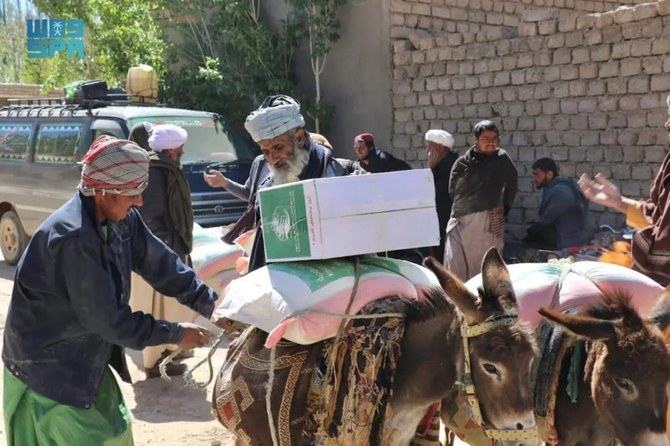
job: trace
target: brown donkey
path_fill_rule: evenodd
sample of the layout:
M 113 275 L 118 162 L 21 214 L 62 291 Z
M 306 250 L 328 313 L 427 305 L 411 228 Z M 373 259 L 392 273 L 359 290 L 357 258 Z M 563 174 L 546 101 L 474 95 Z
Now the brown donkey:
M 530 381 L 531 366 L 537 355 L 537 346 L 532 331 L 517 320 L 518 306 L 506 266 L 495 249 L 491 249 L 485 256 L 482 269 L 483 285 L 478 297 L 469 292 L 461 281 L 441 266 L 433 257 L 426 258 L 425 265 L 436 274 L 445 292 L 460 312 L 444 299 L 445 309 L 421 320 L 409 321 L 401 346 L 402 352 L 396 374 L 391 405 L 394 414 L 387 431 L 393 440 L 387 444 L 405 445 L 410 442 L 421 419 L 432 402 L 443 400 L 443 406 L 453 404 L 464 380 L 464 347 L 461 325 L 475 326 L 491 321 L 512 320 L 507 324 L 493 322 L 490 330 L 468 339 L 471 373 L 486 428 L 495 430 L 516 431 L 535 428 Z M 523 445 L 522 440 L 502 444 Z
M 604 301 L 577 314 L 566 314 L 544 308 L 539 311 L 546 318 L 562 326 L 586 341 L 585 346 L 586 351 L 579 387 L 579 399 L 573 404 L 564 390 L 568 380 L 567 373 L 569 358 L 564 361 L 560 379 L 555 411 L 556 443 L 567 446 L 610 446 L 615 441 L 625 446 L 666 446 L 670 444 L 666 435 L 666 413 L 668 405 L 667 387 L 670 382 L 670 354 L 659 329 L 665 328 L 670 320 L 670 307 L 667 291 L 658 305 L 650 322 L 644 320 L 633 308 L 628 295 L 617 293 L 606 295 Z
M 465 324 L 480 331 L 477 336 L 469 338 L 469 356 L 472 374 L 485 423 L 488 428 L 518 431 L 535 428 L 532 397 L 529 390 L 531 365 L 537 354 L 537 345 L 532 332 L 517 321 L 518 308 L 506 267 L 496 251 L 490 250 L 483 261 L 484 283 L 479 297 L 469 293 L 461 281 L 447 271 L 434 259 L 428 258 L 425 263 L 438 277 L 445 291 L 435 289 L 429 293 L 425 302 L 412 303 L 406 317 L 404 336 L 400 343 L 401 352 L 392 386 L 391 417 L 385 422 L 381 436 L 383 445 L 408 445 L 412 440 L 422 419 L 432 404 L 444 399 L 451 402 L 465 380 L 464 371 L 465 350 L 461 326 Z M 246 417 L 251 416 L 251 400 L 246 407 L 236 390 L 235 381 L 243 377 L 244 370 L 232 368 L 230 374 L 222 369 L 214 389 L 213 404 L 218 419 L 222 420 L 218 402 L 235 397 L 240 423 L 232 427 L 236 434 L 246 436 L 251 445 L 272 445 L 272 439 L 264 426 L 268 425 L 264 403 L 259 418 L 249 419 L 252 428 L 240 431 Z M 264 401 L 265 388 L 263 383 L 248 390 L 252 394 L 260 392 L 260 399 Z M 303 430 L 300 419 L 292 419 L 290 428 L 298 433 Z M 275 378 L 272 390 L 287 384 Z M 299 402 L 306 396 L 295 395 Z M 519 445 L 524 443 L 516 441 L 508 444 Z

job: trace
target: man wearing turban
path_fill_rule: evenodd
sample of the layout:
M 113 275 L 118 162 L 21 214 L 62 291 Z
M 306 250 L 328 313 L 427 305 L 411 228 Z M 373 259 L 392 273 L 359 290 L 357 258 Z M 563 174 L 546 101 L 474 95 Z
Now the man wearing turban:
M 426 146 L 427 164 L 433 174 L 435 188 L 436 208 L 438 217 L 440 232 L 440 246 L 430 248 L 430 253 L 442 263 L 444 259 L 445 235 L 446 228 L 451 212 L 452 204 L 452 200 L 449 194 L 449 185 L 451 170 L 454 164 L 458 158 L 458 154 L 452 150 L 454 145 L 454 137 L 449 133 L 443 130 L 437 129 L 431 129 L 425 134 Z
M 5 330 L 2 356 L 4 363 L 4 413 L 7 445 L 133 445 L 129 413 L 110 367 L 114 367 L 122 379 L 130 381 L 123 348 L 142 349 L 150 345 L 176 344 L 185 349 L 206 345 L 210 336 L 207 330 L 194 324 L 166 322 L 140 312 L 132 312 L 128 304 L 131 271 L 135 271 L 155 288 L 210 318 L 217 294 L 195 278 L 192 270 L 147 229 L 136 208 L 142 205 L 142 193 L 148 185 L 149 154 L 134 143 L 105 135 L 96 139 L 83 159 L 80 188 L 71 199 L 48 218 L 34 234 L 18 265 Z
M 330 150 L 312 140 L 308 132 L 304 129 L 305 121 L 300 112 L 300 104 L 288 95 L 268 96 L 260 106 L 246 118 L 245 127 L 253 139 L 260 147 L 263 157 L 255 159 L 250 172 L 250 204 L 255 205 L 257 232 L 250 257 L 249 272 L 265 265 L 265 258 L 262 229 L 260 221 L 257 197 L 258 189 L 304 180 L 342 175 L 345 171 L 333 158 Z M 266 165 L 269 172 L 268 176 L 263 177 L 264 165 Z M 214 177 L 210 177 L 207 182 L 216 181 Z
M 147 129 L 146 145 L 150 148 L 149 183 L 142 195 L 143 204 L 138 209 L 144 221 L 153 234 L 160 239 L 179 256 L 182 261 L 188 264 L 188 257 L 192 249 L 192 236 L 194 221 L 189 185 L 180 163 L 188 137 L 187 131 L 179 126 L 171 124 L 159 124 L 159 125 L 139 127 Z M 132 274 L 132 290 L 130 304 L 133 310 L 150 314 L 156 318 L 176 322 L 188 322 L 196 318 L 194 312 L 177 301 L 165 296 L 136 274 Z M 159 362 L 178 347 L 174 345 L 158 345 L 145 348 L 142 353 L 145 373 L 148 378 L 160 377 Z M 171 363 L 166 366 L 166 373 L 171 376 L 184 374 L 185 368 L 183 364 Z M 140 132 L 131 132 L 136 138 Z M 192 354 L 184 352 L 181 357 Z

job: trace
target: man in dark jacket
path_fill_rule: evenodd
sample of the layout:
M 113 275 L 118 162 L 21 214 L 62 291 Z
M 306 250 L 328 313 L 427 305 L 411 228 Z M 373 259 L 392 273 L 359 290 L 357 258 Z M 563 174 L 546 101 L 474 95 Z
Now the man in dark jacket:
M 412 169 L 406 162 L 396 158 L 389 153 L 378 149 L 375 145 L 374 136 L 370 133 L 364 133 L 354 137 L 354 148 L 357 158 L 353 166 L 353 171 L 360 170 L 371 173 L 380 173 Z
M 135 208 L 142 205 L 142 193 L 148 182 L 149 154 L 134 143 L 102 135 L 95 140 L 84 159 L 79 191 L 40 226 L 33 236 L 17 268 L 5 330 L 2 357 L 5 365 L 4 382 L 4 414 L 7 443 L 11 446 L 34 445 L 133 445 L 129 411 L 109 366 L 113 366 L 124 380 L 129 380 L 123 348 L 141 349 L 149 345 L 176 344 L 185 349 L 205 346 L 210 336 L 206 329 L 189 323 L 173 323 L 155 319 L 150 315 L 132 311 L 128 305 L 131 271 L 136 271 L 155 288 L 189 306 L 207 318 L 211 317 L 217 294 L 195 278 L 192 270 L 172 251 L 149 231 Z
M 188 256 L 192 249 L 192 236 L 194 220 L 189 186 L 186 177 L 181 168 L 180 162 L 188 136 L 186 130 L 181 127 L 170 124 L 162 124 L 151 127 L 147 143 L 150 149 L 149 184 L 142 194 L 143 204 L 139 209 L 141 216 L 151 231 L 178 255 L 183 262 L 188 263 Z M 172 322 L 190 322 L 197 316 L 193 311 L 154 289 L 137 274 L 133 274 L 130 304 L 133 311 L 141 311 L 158 319 L 168 320 Z M 148 378 L 160 377 L 159 362 L 178 347 L 171 345 L 160 345 L 145 348 L 142 353 L 145 373 Z M 168 375 L 182 375 L 185 370 L 185 364 L 171 363 L 165 368 Z
M 496 125 L 487 119 L 474 125 L 474 145 L 456 161 L 451 173 L 449 193 L 453 201 L 451 217 L 447 225 L 445 248 L 445 267 L 464 281 L 480 273 L 481 265 L 485 253 L 492 247 L 496 247 L 501 254 L 503 250 L 504 216 L 511 207 L 517 191 L 517 171 L 512 161 L 506 152 L 498 147 L 499 131 Z
M 454 143 L 454 139 L 452 135 L 444 130 L 432 129 L 425 134 L 425 138 L 427 147 L 427 163 L 433 174 L 435 186 L 436 210 L 437 210 L 440 232 L 440 246 L 429 248 L 429 253 L 443 263 L 444 256 L 445 238 L 445 230 L 451 213 L 452 205 L 452 200 L 449 194 L 449 184 L 451 171 L 454 164 L 458 158 L 458 154 L 452 150 Z
M 552 158 L 540 158 L 532 165 L 532 179 L 535 186 L 538 190 L 542 190 L 542 199 L 538 211 L 538 222 L 528 228 L 525 242 L 529 245 L 537 248 L 555 250 L 587 244 L 593 234 L 588 219 L 588 201 L 575 181 L 570 178 L 558 176 L 558 167 Z

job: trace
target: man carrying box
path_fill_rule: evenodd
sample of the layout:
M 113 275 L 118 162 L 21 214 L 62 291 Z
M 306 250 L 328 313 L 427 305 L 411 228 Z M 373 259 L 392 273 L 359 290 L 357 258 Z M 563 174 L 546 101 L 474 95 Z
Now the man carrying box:
M 310 179 L 338 176 L 344 173 L 342 167 L 333 159 L 330 151 L 310 139 L 309 133 L 304 130 L 305 121 L 300 112 L 300 104 L 288 95 L 268 96 L 260 106 L 246 118 L 245 127 L 253 139 L 260 147 L 268 166 L 270 174 L 267 178 L 260 180 L 257 189 Z M 250 257 L 249 272 L 266 265 L 262 228 L 260 221 L 258 201 L 255 201 L 256 210 L 257 232 Z

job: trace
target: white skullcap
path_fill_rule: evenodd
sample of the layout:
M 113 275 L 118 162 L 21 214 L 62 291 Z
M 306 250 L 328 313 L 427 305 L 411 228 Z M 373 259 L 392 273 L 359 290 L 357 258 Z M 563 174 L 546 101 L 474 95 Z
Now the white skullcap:
M 453 136 L 449 133 L 443 130 L 432 129 L 425 133 L 425 140 L 429 141 L 448 147 L 449 149 L 453 148 L 455 142 Z
M 292 129 L 300 128 L 304 126 L 305 122 L 303 117 L 300 113 L 300 104 L 291 97 L 283 95 L 267 97 L 259 107 L 248 116 L 245 122 L 245 127 L 255 142 L 271 139 L 280 136 Z
M 188 134 L 186 130 L 179 126 L 171 124 L 154 125 L 151 135 L 148 140 L 149 147 L 155 152 L 160 152 L 169 149 L 175 149 L 181 147 L 187 142 Z

